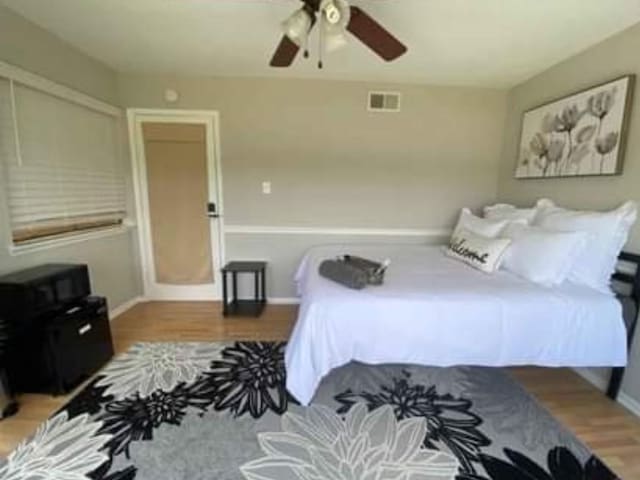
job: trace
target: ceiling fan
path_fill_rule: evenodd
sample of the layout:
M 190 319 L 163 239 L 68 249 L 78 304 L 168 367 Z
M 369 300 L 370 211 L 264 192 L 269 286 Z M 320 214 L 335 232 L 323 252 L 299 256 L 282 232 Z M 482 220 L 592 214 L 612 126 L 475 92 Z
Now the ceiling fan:
M 346 31 L 349 32 L 386 61 L 392 61 L 404 54 L 408 50 L 405 46 L 359 7 L 349 5 L 347 0 L 300 0 L 304 5 L 283 22 L 282 27 L 284 34 L 270 62 L 271 67 L 287 67 L 291 65 L 300 49 L 304 48 L 304 56 L 308 57 L 307 43 L 309 35 L 315 24 L 319 22 L 320 57 L 317 67 L 322 68 L 322 50 L 333 51 L 347 44 Z

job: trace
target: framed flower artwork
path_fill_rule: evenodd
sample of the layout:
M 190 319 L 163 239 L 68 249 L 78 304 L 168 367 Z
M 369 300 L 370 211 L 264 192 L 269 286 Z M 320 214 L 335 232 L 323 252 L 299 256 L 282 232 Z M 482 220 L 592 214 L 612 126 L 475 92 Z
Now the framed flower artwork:
M 584 176 L 616 175 L 622 173 L 622 168 L 635 79 L 635 75 L 627 75 L 550 102 L 524 112 L 522 121 L 519 151 L 515 177 L 519 179 Z

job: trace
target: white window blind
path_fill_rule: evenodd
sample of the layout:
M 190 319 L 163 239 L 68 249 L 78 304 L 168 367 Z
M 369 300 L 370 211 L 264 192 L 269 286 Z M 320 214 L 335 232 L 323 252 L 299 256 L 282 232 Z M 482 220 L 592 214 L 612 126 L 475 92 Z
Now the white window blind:
M 14 244 L 36 241 L 47 237 L 72 234 L 92 229 L 120 225 L 124 219 L 126 207 L 124 166 L 121 151 L 121 127 L 119 118 L 93 110 L 77 104 L 16 83 L 12 87 L 9 81 L 0 79 L 0 156 L 5 169 L 8 207 Z

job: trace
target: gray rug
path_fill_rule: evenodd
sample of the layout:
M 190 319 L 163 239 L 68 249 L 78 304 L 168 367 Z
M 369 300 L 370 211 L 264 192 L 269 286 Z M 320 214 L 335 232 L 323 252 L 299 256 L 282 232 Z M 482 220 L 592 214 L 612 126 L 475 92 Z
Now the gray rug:
M 258 342 L 229 343 L 139 343 L 102 370 L 100 375 L 0 464 L 0 479 L 123 480 L 187 479 L 192 480 L 566 480 L 608 480 L 618 478 L 504 371 L 486 368 L 431 368 L 406 365 L 372 366 L 350 364 L 331 373 L 321 385 L 311 407 L 301 407 L 285 392 L 284 343 Z

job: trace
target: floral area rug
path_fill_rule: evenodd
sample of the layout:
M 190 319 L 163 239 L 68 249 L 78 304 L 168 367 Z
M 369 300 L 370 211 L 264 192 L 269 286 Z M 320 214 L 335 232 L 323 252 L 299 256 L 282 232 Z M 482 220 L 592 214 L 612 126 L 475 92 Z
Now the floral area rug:
M 302 408 L 285 391 L 284 343 L 260 342 L 228 343 L 139 343 L 104 368 L 94 381 L 40 427 L 35 435 L 19 446 L 8 458 L 0 461 L 0 479 L 123 480 L 446 480 L 609 480 L 617 477 L 508 375 L 497 368 L 431 368 L 407 365 L 369 366 L 354 363 L 336 370 L 324 379 L 311 406 Z

